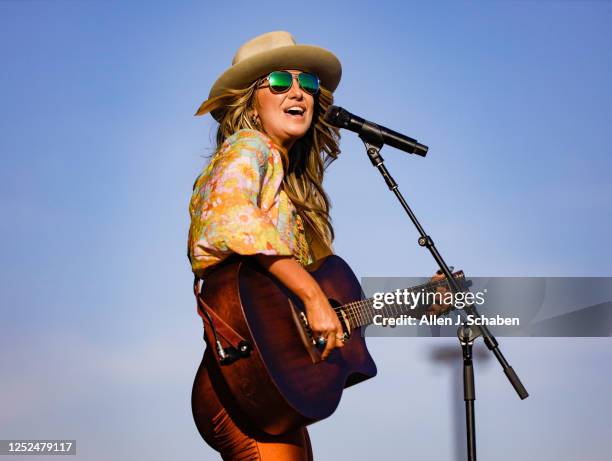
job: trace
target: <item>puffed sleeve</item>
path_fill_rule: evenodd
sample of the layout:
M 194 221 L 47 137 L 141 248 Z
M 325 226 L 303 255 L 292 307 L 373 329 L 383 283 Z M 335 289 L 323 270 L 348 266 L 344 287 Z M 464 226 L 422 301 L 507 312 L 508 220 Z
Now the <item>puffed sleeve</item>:
M 248 255 L 260 253 L 271 255 L 293 255 L 287 243 L 283 241 L 279 232 L 266 211 L 262 207 L 262 195 L 278 189 L 282 180 L 282 165 L 273 153 L 265 138 L 257 132 L 244 130 L 229 138 L 220 150 L 216 153 L 208 167 L 196 181 L 190 205 L 190 212 L 192 220 L 189 239 L 189 257 L 195 274 L 233 253 Z

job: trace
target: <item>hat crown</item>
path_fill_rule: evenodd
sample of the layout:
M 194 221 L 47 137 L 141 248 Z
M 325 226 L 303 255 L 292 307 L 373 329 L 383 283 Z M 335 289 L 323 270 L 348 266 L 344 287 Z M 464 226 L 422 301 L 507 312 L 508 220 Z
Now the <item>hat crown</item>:
M 241 61 L 261 53 L 267 51 L 277 48 L 288 46 L 295 46 L 296 42 L 293 36 L 289 32 L 283 31 L 272 31 L 258 36 L 243 44 L 236 53 L 232 61 L 232 65 L 234 65 Z
M 259 78 L 273 71 L 288 69 L 298 69 L 302 71 L 314 73 L 319 77 L 322 87 L 333 93 L 340 82 L 342 71 L 341 64 L 337 57 L 328 50 L 317 46 L 296 43 L 292 34 L 286 31 L 273 31 L 258 36 L 243 44 L 234 55 L 231 66 L 217 78 L 210 90 L 208 100 L 204 101 L 196 113 L 200 115 L 209 111 L 209 102 L 229 90 L 238 90 L 246 88 Z M 213 116 L 218 122 L 221 115 L 220 108 L 211 110 Z

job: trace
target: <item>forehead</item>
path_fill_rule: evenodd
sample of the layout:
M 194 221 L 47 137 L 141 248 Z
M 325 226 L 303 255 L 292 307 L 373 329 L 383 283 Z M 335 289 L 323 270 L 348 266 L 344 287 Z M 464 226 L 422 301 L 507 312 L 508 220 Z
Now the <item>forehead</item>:
M 288 72 L 295 75 L 302 73 L 310 73 L 306 71 L 298 69 L 286 69 L 280 68 L 274 71 L 278 72 L 279 71 L 284 72 Z M 269 73 L 265 75 L 269 75 Z

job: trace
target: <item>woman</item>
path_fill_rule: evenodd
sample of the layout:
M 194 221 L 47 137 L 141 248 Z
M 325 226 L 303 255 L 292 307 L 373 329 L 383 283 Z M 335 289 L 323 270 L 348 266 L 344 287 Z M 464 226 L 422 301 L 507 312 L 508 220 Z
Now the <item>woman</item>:
M 277 31 L 261 35 L 244 44 L 237 52 L 232 65 L 214 84 L 208 99 L 201 106 L 196 115 L 210 112 L 219 123 L 217 134 L 217 149 L 208 166 L 196 181 L 190 205 L 191 225 L 189 235 L 188 254 L 195 276 L 205 279 L 207 271 L 232 254 L 253 255 L 258 262 L 291 290 L 303 301 L 310 327 L 325 347 L 322 357 L 327 358 L 333 349 L 343 347 L 342 327 L 326 296 L 304 266 L 332 253 L 333 230 L 329 219 L 329 201 L 322 187 L 324 168 L 338 156 L 338 131 L 322 120 L 341 77 L 341 62 L 330 52 L 318 47 L 296 44 L 290 33 Z M 225 390 L 211 384 L 206 363 L 212 356 L 208 351 L 196 376 L 192 398 L 192 408 L 197 427 L 205 441 L 220 453 L 224 460 L 312 460 L 312 453 L 306 427 L 278 436 L 265 435 L 247 422 L 238 421 L 223 403 Z

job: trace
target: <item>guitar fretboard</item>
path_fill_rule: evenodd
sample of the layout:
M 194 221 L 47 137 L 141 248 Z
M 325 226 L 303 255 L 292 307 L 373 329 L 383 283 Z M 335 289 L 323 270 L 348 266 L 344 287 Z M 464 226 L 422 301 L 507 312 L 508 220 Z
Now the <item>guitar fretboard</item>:
M 420 293 L 418 304 L 413 303 L 414 298 L 408 297 L 409 302 L 395 303 L 387 303 L 382 300 L 382 307 L 378 308 L 374 306 L 378 303 L 374 298 L 370 298 L 363 300 L 356 301 L 334 308 L 340 315 L 344 314 L 348 318 L 351 328 L 356 328 L 374 323 L 375 316 L 380 315 L 387 318 L 392 317 L 398 317 L 404 315 L 411 317 L 418 318 L 425 314 L 430 305 L 423 302 L 427 296 L 424 294 L 435 292 L 439 286 L 448 286 L 447 279 L 434 282 L 430 282 L 409 288 L 399 290 L 402 294 L 407 293 L 409 297 L 411 293 L 416 295 Z M 464 278 L 463 272 L 459 271 L 453 276 L 458 281 Z

